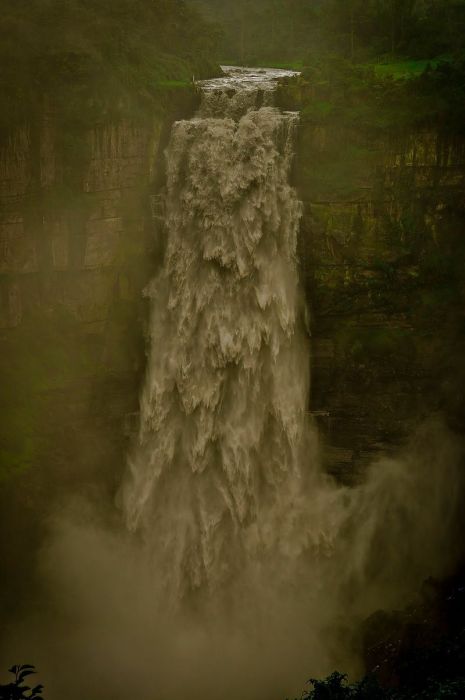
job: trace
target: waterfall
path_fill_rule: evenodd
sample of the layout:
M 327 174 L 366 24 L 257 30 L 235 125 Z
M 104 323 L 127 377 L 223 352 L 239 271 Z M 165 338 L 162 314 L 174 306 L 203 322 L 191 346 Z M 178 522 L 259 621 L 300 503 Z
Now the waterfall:
M 320 467 L 316 434 L 307 411 L 310 390 L 307 310 L 298 279 L 296 245 L 302 206 L 289 180 L 298 115 L 272 106 L 276 82 L 286 71 L 228 68 L 223 78 L 203 82 L 201 108 L 191 120 L 175 122 L 167 150 L 166 221 L 167 245 L 162 269 L 145 289 L 151 305 L 147 370 L 141 399 L 139 432 L 129 458 L 128 475 L 121 492 L 128 529 L 137 532 L 156 572 L 156 583 L 168 594 L 159 596 L 163 607 L 170 601 L 175 607 L 194 593 L 215 601 L 225 596 L 265 609 L 263 590 L 273 591 L 273 607 L 296 628 L 302 610 L 313 611 L 303 626 L 315 636 L 348 608 L 359 617 L 408 597 L 426 575 L 446 570 L 454 555 L 443 546 L 453 529 L 449 515 L 456 512 L 457 459 L 442 456 L 435 447 L 448 440 L 435 437 L 427 454 L 417 447 L 397 460 L 381 459 L 368 470 L 366 482 L 351 490 L 334 483 Z
M 248 561 L 279 549 L 285 556 L 295 551 L 300 537 L 292 528 L 302 491 L 302 453 L 309 450 L 307 405 L 309 392 L 309 350 L 303 298 L 297 275 L 296 244 L 302 206 L 289 180 L 297 115 L 270 106 L 277 71 L 264 72 L 255 83 L 243 83 L 248 72 L 235 69 L 230 77 L 206 83 L 201 110 L 192 120 L 175 122 L 167 152 L 166 218 L 167 246 L 163 268 L 145 291 L 151 302 L 149 363 L 142 396 L 139 437 L 130 459 L 130 477 L 124 492 L 126 514 L 131 529 L 138 529 L 155 549 L 160 571 L 165 572 L 171 589 L 180 594 L 202 585 L 217 586 Z

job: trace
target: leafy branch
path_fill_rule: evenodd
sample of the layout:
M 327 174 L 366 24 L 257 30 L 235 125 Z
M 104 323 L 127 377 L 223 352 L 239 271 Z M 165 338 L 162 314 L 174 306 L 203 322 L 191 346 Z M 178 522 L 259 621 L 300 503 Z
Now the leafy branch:
M 43 700 L 42 695 L 43 686 L 39 684 L 33 687 L 23 684 L 26 678 L 36 673 L 34 665 L 25 664 L 23 665 L 15 665 L 10 668 L 9 672 L 14 675 L 14 681 L 5 685 L 0 685 L 0 700 Z

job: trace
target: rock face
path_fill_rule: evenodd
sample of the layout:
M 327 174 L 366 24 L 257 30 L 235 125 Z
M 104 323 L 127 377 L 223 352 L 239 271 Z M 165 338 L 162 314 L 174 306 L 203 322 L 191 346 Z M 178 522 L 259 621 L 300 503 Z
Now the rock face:
M 1 154 L 1 173 L 0 270 L 2 274 L 2 301 L 0 323 L 1 330 L 20 326 L 35 311 L 52 312 L 58 308 L 65 309 L 77 321 L 94 325 L 94 333 L 108 318 L 108 310 L 115 293 L 115 285 L 125 285 L 126 294 L 132 295 L 134 291 L 128 276 L 128 246 L 131 254 L 143 254 L 145 247 L 144 231 L 145 211 L 135 200 L 146 191 L 160 138 L 161 124 L 157 122 L 150 127 L 127 123 L 96 129 L 86 134 L 83 145 L 89 155 L 78 176 L 78 182 L 67 182 L 54 134 L 53 126 L 44 121 L 38 134 L 31 129 L 21 129 L 8 140 Z
M 150 206 L 155 181 L 162 164 L 163 118 L 135 123 L 127 122 L 69 133 L 62 130 L 51 114 L 45 114 L 40 124 L 15 131 L 0 146 L 0 396 L 0 503 L 3 533 L 15 531 L 15 538 L 1 538 L 0 550 L 11 589 L 1 586 L 0 608 L 10 612 L 24 585 L 26 595 L 30 595 L 24 552 L 33 551 L 45 511 L 63 490 L 81 490 L 86 484 L 111 484 L 123 469 L 125 449 L 124 418 L 137 408 L 138 389 L 144 360 L 142 290 L 154 264 L 155 218 Z
M 327 467 L 345 481 L 356 481 L 364 466 L 376 453 L 402 441 L 423 417 L 440 412 L 454 429 L 463 429 L 465 382 L 463 359 L 465 349 L 463 260 L 465 252 L 463 232 L 465 192 L 465 143 L 462 139 L 450 140 L 431 130 L 383 139 L 345 128 L 337 130 L 303 123 L 296 174 L 305 209 L 300 245 L 303 276 L 312 308 L 312 410 L 317 416 L 325 436 Z
M 53 491 L 75 484 L 117 482 L 124 460 L 131 413 L 137 410 L 140 375 L 144 365 L 144 305 L 142 291 L 160 256 L 157 228 L 160 215 L 157 192 L 164 168 L 163 148 L 176 112 L 135 121 L 64 132 L 51 112 L 44 114 L 40 124 L 11 133 L 0 146 L 0 372 L 2 423 L 0 429 L 0 478 L 2 499 L 27 488 L 25 499 L 33 509 L 40 500 L 53 498 Z

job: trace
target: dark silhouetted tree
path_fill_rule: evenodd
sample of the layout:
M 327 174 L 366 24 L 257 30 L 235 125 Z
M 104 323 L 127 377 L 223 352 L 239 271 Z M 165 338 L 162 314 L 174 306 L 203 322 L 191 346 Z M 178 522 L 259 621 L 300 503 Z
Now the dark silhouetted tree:
M 22 665 L 15 665 L 9 669 L 9 672 L 14 675 L 14 681 L 5 685 L 0 685 L 0 700 L 43 700 L 42 695 L 43 686 L 39 684 L 33 687 L 25 685 L 25 679 L 29 676 L 36 674 L 35 666 L 28 664 Z

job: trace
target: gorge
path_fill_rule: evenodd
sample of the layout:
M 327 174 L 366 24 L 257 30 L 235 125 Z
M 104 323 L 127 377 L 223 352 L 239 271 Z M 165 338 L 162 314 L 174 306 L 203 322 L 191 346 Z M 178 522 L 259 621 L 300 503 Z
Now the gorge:
M 31 200 L 41 217 L 29 220 L 23 199 L 31 178 L 30 135 L 21 133 L 8 145 L 4 196 L 12 203 L 5 226 L 5 344 L 16 354 L 15 338 L 36 337 L 36 314 L 48 320 L 52 340 L 65 341 L 63 374 L 56 376 L 56 356 L 51 357 L 54 386 L 47 385 L 47 358 L 41 357 L 30 431 L 36 437 L 43 410 L 56 416 L 49 439 L 34 445 L 24 458 L 44 460 L 51 475 L 68 459 L 70 475 L 59 474 L 52 521 L 41 556 L 41 578 L 51 592 L 52 620 L 26 615 L 7 642 L 19 652 L 31 654 L 49 675 L 60 666 L 49 688 L 59 696 L 70 681 L 74 659 L 86 671 L 75 696 L 124 698 L 134 683 L 140 697 L 178 697 L 187 683 L 195 697 L 212 697 L 220 682 L 229 697 L 283 697 L 304 674 L 329 672 L 338 661 L 357 669 L 357 652 L 349 643 L 352 626 L 381 605 L 398 605 L 429 575 L 447 573 L 458 553 L 442 543 L 454 540 L 460 501 L 459 447 L 447 432 L 431 424 L 400 455 L 375 459 L 346 488 L 324 473 L 314 420 L 324 422 L 326 410 L 309 411 L 309 367 L 319 306 L 300 289 L 297 252 L 310 217 L 290 181 L 299 116 L 273 106 L 276 79 L 290 79 L 288 71 L 228 69 L 223 77 L 204 82 L 194 117 L 175 120 L 168 144 L 160 122 L 142 130 L 125 125 L 88 133 L 91 155 L 83 180 L 84 197 L 63 208 L 63 216 L 47 220 L 47 201 Z M 44 119 L 40 141 L 40 187 L 59 172 L 53 148 L 53 131 Z M 147 365 L 143 379 L 142 329 L 145 311 L 138 300 L 143 287 L 150 304 Z M 116 491 L 134 538 L 115 526 L 108 492 Z M 124 429 L 131 438 L 128 476 L 119 490 L 126 448 Z M 331 363 L 330 343 L 320 343 L 317 361 Z M 166 148 L 166 177 L 153 174 L 162 161 L 153 154 Z M 64 494 L 77 490 L 79 500 L 63 509 Z M 99 489 L 94 477 L 101 469 L 111 475 Z M 165 184 L 147 193 L 141 179 Z M 335 217 L 320 235 L 337 239 L 331 232 Z M 328 204 L 311 205 L 314 219 Z M 141 382 L 144 386 L 139 414 L 136 397 Z M 44 628 L 47 643 L 37 652 Z M 301 254 L 304 281 L 307 255 Z M 98 513 L 104 493 L 108 504 Z M 322 231 L 313 223 L 314 238 Z M 354 214 L 363 216 L 360 202 Z M 75 449 L 88 440 L 88 449 Z

